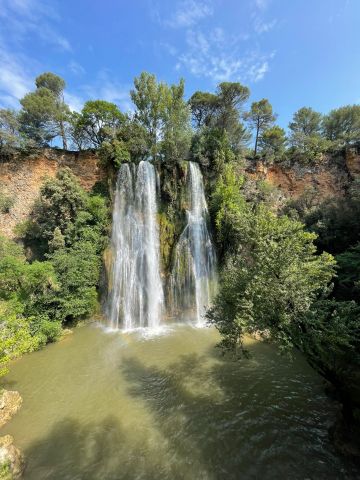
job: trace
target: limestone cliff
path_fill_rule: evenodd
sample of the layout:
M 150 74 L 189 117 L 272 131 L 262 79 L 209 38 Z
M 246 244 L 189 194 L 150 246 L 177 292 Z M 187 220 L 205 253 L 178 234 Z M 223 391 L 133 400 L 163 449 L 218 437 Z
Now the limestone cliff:
M 39 190 L 46 177 L 54 177 L 59 168 L 66 166 L 70 168 L 77 177 L 84 188 L 88 190 L 92 188 L 96 182 L 104 180 L 107 176 L 104 168 L 100 165 L 99 158 L 93 152 L 66 152 L 54 149 L 44 149 L 35 155 L 4 161 L 0 160 L 0 193 L 7 195 L 14 201 L 8 213 L 0 213 L 0 232 L 10 238 L 15 236 L 14 229 L 17 224 L 27 218 L 35 201 L 39 194 Z M 349 185 L 354 178 L 360 174 L 360 149 L 350 149 L 335 157 L 328 157 L 319 166 L 309 167 L 275 165 L 267 166 L 260 162 L 255 165 L 250 161 L 246 166 L 246 175 L 255 180 L 264 180 L 280 190 L 285 197 L 296 198 L 310 188 L 315 189 L 319 200 L 329 197 L 340 197 L 346 194 Z M 184 175 L 183 168 L 179 166 L 172 169 L 167 168 L 165 173 L 160 174 L 160 179 L 164 184 L 162 191 L 163 200 L 171 205 L 175 201 L 171 198 L 171 192 L 175 191 L 181 187 Z M 168 226 L 164 224 L 164 234 L 173 235 Z M 171 185 L 176 180 L 180 185 Z M 162 207 L 159 214 L 164 213 Z M 177 208 L 176 201 L 173 206 Z M 165 251 L 162 256 L 167 256 Z
M 50 177 L 54 177 L 59 169 L 66 166 L 69 167 L 78 178 L 81 184 L 85 189 L 90 190 L 96 182 L 103 180 L 105 177 L 105 171 L 100 165 L 99 159 L 94 153 L 88 152 L 65 152 L 61 150 L 51 149 L 44 149 L 38 153 L 27 157 L 19 157 L 6 161 L 0 160 L 0 190 L 1 194 L 8 196 L 13 202 L 11 207 L 7 213 L 0 212 L 0 233 L 10 238 L 14 237 L 14 229 L 17 224 L 27 218 L 39 193 L 40 188 L 46 178 Z

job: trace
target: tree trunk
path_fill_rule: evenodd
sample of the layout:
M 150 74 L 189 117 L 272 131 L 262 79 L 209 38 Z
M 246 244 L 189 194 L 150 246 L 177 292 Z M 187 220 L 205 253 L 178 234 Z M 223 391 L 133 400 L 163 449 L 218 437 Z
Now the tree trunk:
M 60 121 L 60 131 L 62 139 L 63 145 L 63 149 L 66 150 L 67 150 L 67 141 L 65 131 L 64 125 L 62 121 Z
M 257 152 L 258 141 L 259 131 L 259 121 L 257 121 L 256 134 L 255 146 L 254 151 L 254 156 L 256 156 Z

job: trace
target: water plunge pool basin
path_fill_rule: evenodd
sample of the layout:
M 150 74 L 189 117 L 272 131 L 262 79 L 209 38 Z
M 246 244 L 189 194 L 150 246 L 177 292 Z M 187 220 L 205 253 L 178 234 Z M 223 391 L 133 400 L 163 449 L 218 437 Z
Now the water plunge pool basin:
M 238 362 L 222 357 L 215 345 L 219 337 L 213 329 L 174 325 L 154 334 L 107 332 L 93 324 L 78 329 L 63 341 L 24 357 L 12 365 L 11 373 L 5 378 L 5 388 L 19 390 L 24 404 L 19 412 L 3 429 L 1 435 L 11 434 L 28 459 L 24 480 L 57 480 L 182 479 L 186 480 L 245 479 L 317 479 L 357 478 L 344 461 L 334 451 L 328 439 L 328 428 L 335 417 L 336 405 L 325 396 L 321 379 L 298 354 L 292 362 L 279 356 L 274 347 L 255 341 L 247 341 L 253 358 Z

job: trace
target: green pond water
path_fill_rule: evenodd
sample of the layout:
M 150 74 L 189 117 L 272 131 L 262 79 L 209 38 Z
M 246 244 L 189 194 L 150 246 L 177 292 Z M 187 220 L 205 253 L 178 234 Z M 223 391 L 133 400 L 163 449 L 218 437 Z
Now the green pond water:
M 23 406 L 17 415 L 2 429 L 1 434 L 11 434 L 28 459 L 24 480 L 64 480 L 177 479 L 181 480 L 252 479 L 344 479 L 357 477 L 344 460 L 335 453 L 328 439 L 327 429 L 334 419 L 336 405 L 325 396 L 321 379 L 299 355 L 291 362 L 279 356 L 272 346 L 249 340 L 252 359 L 238 362 L 222 357 L 215 347 L 218 338 L 215 330 L 176 326 L 158 335 L 146 336 L 140 333 L 107 332 L 94 324 L 78 329 L 65 340 L 21 359 L 12 365 L 11 372 L 5 379 L 6 388 L 17 389 L 23 397 Z

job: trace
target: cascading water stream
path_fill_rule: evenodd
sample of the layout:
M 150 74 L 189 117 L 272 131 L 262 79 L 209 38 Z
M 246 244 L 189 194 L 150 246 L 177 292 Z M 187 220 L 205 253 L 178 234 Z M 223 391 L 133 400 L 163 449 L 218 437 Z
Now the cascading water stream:
M 147 161 L 141 161 L 138 166 L 126 164 L 121 165 L 118 175 L 114 207 L 112 237 L 113 265 L 107 305 L 107 311 L 108 321 L 111 328 L 123 328 L 127 330 L 140 327 L 147 327 L 154 328 L 158 326 L 161 319 L 163 304 L 163 289 L 160 275 L 159 254 L 159 236 L 157 223 L 156 186 L 156 174 L 153 165 Z
M 203 316 L 212 299 L 217 285 L 216 262 L 216 256 L 207 225 L 208 213 L 204 190 L 202 175 L 198 164 L 189 161 L 188 196 L 189 207 L 187 211 L 187 224 L 180 237 L 176 247 L 173 267 L 170 279 L 170 304 L 176 316 L 182 316 L 186 320 L 195 318 L 197 324 L 201 325 L 204 321 Z

